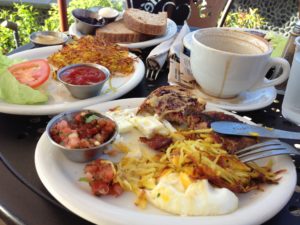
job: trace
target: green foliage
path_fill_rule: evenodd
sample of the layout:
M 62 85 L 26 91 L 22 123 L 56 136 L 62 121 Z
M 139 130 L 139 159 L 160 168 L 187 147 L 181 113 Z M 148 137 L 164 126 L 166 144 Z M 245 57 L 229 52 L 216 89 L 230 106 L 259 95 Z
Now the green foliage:
M 245 12 L 241 11 L 233 12 L 231 12 L 227 15 L 225 23 L 225 26 L 230 27 L 253 28 L 258 29 L 262 27 L 262 26 L 266 24 L 265 20 L 259 13 L 257 8 L 255 9 L 251 9 L 250 7 L 249 11 Z
M 121 0 L 117 0 L 113 1 L 109 0 L 72 0 L 69 4 L 68 9 L 67 7 L 68 21 L 69 25 L 74 22 L 74 17 L 73 19 L 71 11 L 77 8 L 86 9 L 97 6 L 108 7 L 112 7 L 118 10 L 122 10 L 123 5 Z M 44 30 L 59 30 L 59 17 L 58 8 L 57 4 L 53 4 L 52 3 L 51 8 L 49 11 L 49 18 L 45 21 Z
M 36 18 L 39 16 L 39 12 L 35 9 L 34 9 L 32 5 L 24 4 L 16 4 L 16 2 L 13 6 L 13 10 L 8 10 L 4 9 L 0 11 L 0 19 L 5 20 L 11 21 L 17 23 L 20 38 L 20 42 L 23 44 L 29 42 L 29 34 L 30 34 L 41 29 L 41 25 L 38 22 Z M 12 50 L 16 47 L 13 38 L 13 32 L 7 28 L 0 27 L 0 51 L 5 54 Z

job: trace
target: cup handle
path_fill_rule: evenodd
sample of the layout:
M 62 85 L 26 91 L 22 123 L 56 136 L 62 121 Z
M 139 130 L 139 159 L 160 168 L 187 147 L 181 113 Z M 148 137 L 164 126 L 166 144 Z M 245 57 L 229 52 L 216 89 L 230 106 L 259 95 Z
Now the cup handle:
M 260 82 L 259 82 L 253 86 L 250 90 L 254 90 L 266 87 L 274 86 L 283 83 L 286 79 L 287 81 L 290 71 L 290 66 L 287 60 L 278 57 L 276 58 L 270 58 L 270 60 L 267 66 L 268 71 L 271 67 L 276 66 L 276 67 L 281 66 L 283 71 L 279 76 L 274 79 L 269 79 L 265 78 Z

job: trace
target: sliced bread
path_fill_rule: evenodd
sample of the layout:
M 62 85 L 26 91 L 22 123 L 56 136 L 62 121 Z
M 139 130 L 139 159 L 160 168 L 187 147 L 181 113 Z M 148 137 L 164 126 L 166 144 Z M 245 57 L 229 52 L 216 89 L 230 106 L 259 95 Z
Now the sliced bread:
M 128 28 L 137 32 L 150 35 L 161 35 L 165 34 L 167 26 L 167 13 L 165 12 L 160 12 L 157 14 L 151 13 L 141 10 L 133 8 L 131 8 L 126 10 L 123 16 L 123 18 L 124 22 L 127 27 Z
M 124 42 L 122 43 L 138 42 L 143 41 L 148 39 L 151 38 L 150 36 L 143 34 L 140 33 L 127 28 L 124 24 L 124 20 L 118 20 L 103 27 L 96 30 L 96 37 L 99 38 L 112 42 Z

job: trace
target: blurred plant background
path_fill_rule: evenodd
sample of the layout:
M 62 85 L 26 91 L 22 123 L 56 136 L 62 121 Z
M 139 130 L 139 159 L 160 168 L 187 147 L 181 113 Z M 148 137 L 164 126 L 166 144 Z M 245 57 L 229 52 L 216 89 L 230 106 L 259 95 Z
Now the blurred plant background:
M 43 30 L 50 30 L 59 31 L 59 17 L 58 8 L 57 4 L 52 4 L 50 9 L 39 9 L 35 8 L 31 5 L 27 4 L 14 3 L 12 7 L 5 7 L 1 8 L 0 13 L 0 23 L 6 20 L 11 21 L 17 23 L 20 39 L 20 44 L 23 45 L 30 42 L 29 35 L 33 32 Z M 85 9 L 97 6 L 112 7 L 122 11 L 123 4 L 121 0 L 113 0 L 115 1 L 107 0 L 72 0 L 69 4 L 67 9 L 68 13 L 68 20 L 69 24 L 74 23 L 71 13 L 72 9 L 81 8 Z M 0 51 L 2 54 L 6 54 L 16 48 L 13 38 L 13 31 L 7 28 L 0 26 Z
M 229 12 L 226 18 L 225 22 L 225 26 L 230 27 L 252 28 L 259 29 L 260 29 L 267 24 L 266 23 L 265 18 L 264 18 L 259 14 L 259 10 L 257 8 L 253 9 L 249 8 L 250 9 L 246 11 L 242 10 L 238 10 L 237 12 Z

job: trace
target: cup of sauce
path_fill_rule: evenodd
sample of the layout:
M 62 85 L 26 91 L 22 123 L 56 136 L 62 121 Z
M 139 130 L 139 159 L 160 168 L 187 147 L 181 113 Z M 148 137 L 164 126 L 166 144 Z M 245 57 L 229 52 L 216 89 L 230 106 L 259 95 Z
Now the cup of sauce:
M 99 95 L 104 84 L 109 78 L 110 74 L 109 70 L 105 67 L 97 64 L 89 63 L 83 63 L 79 64 L 73 64 L 65 67 L 59 70 L 57 74 L 57 79 L 65 85 L 70 92 L 73 97 L 80 99 L 84 99 L 93 97 Z
M 30 37 L 31 42 L 38 46 L 45 46 L 60 45 L 64 44 L 68 41 L 69 37 L 65 34 L 61 32 L 47 31 L 39 31 L 31 34 Z

